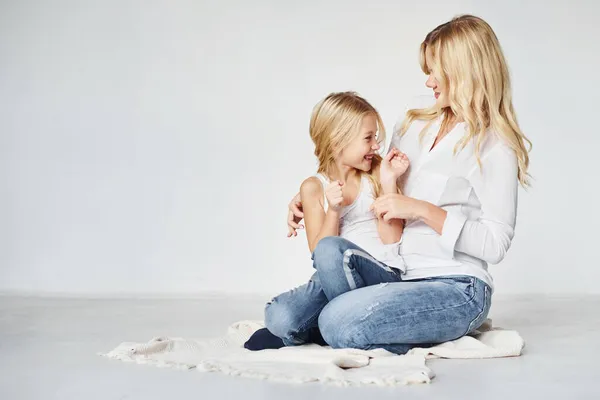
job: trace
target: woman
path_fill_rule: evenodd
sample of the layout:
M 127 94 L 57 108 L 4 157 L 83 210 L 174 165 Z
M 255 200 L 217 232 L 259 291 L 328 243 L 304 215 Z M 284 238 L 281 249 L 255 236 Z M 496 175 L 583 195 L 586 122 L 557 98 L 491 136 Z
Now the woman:
M 372 207 L 377 216 L 388 220 L 403 220 L 405 225 L 399 251 L 406 265 L 399 282 L 357 287 L 329 300 L 318 316 L 318 328 L 325 341 L 334 348 L 384 349 L 401 354 L 416 346 L 423 347 L 462 337 L 478 327 L 486 318 L 490 308 L 493 283 L 486 265 L 500 263 L 510 246 L 516 221 L 518 184 L 527 185 L 530 142 L 520 130 L 514 113 L 508 69 L 497 37 L 489 25 L 478 17 L 464 15 L 439 26 L 427 35 L 420 48 L 421 68 L 428 77 L 425 85 L 434 91 L 436 102 L 431 108 L 409 110 L 394 130 L 392 145 L 406 154 L 412 165 L 399 182 L 401 193 L 384 195 L 375 201 Z M 341 238 L 329 238 L 318 244 L 313 257 L 323 254 L 339 259 L 355 245 Z M 295 235 L 301 213 L 301 201 L 298 195 L 290 204 L 289 236 Z

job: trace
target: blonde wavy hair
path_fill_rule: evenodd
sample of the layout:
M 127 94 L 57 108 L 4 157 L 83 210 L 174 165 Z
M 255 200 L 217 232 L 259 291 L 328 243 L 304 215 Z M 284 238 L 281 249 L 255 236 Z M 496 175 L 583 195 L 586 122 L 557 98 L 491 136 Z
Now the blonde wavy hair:
M 529 152 L 532 146 L 531 142 L 522 132 L 518 124 L 512 102 L 512 92 L 508 67 L 499 42 L 490 25 L 480 18 L 470 15 L 461 15 L 437 27 L 428 34 L 420 47 L 420 62 L 423 72 L 428 75 L 433 74 L 438 81 L 446 84 L 450 106 L 443 109 L 433 106 L 429 108 L 409 110 L 400 128 L 400 134 L 404 135 L 414 120 L 423 120 L 430 121 L 421 132 L 421 137 L 436 118 L 443 116 L 442 129 L 446 128 L 453 115 L 466 121 L 467 133 L 455 147 L 454 152 L 461 150 L 473 139 L 475 146 L 475 152 L 478 163 L 481 168 L 480 149 L 487 132 L 491 130 L 497 134 L 515 151 L 518 161 L 518 181 L 526 188 L 529 184 Z
M 336 171 L 336 158 L 360 133 L 363 118 L 368 115 L 372 115 L 377 119 L 378 131 L 377 139 L 380 144 L 385 143 L 385 130 L 380 115 L 371 104 L 354 92 L 339 92 L 330 94 L 318 103 L 313 109 L 309 128 L 310 136 L 315 146 L 314 153 L 318 160 L 318 172 L 330 177 L 334 175 Z M 359 171 L 368 177 L 372 185 L 375 197 L 379 196 L 381 192 L 380 182 L 373 175 L 373 171 L 381 162 L 381 156 L 377 153 L 373 159 L 371 171 L 367 173 Z

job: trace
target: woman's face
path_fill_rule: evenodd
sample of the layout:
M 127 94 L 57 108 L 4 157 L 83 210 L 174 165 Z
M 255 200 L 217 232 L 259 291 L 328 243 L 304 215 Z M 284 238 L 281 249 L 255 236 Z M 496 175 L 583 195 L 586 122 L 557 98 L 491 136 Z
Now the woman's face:
M 433 63 L 429 54 L 426 54 L 426 61 L 428 66 L 430 66 L 430 73 L 426 82 L 426 86 L 434 91 L 434 95 L 436 99 L 436 105 L 440 108 L 445 108 L 450 106 L 448 95 L 448 90 L 447 85 L 443 82 L 438 81 L 435 77 L 440 75 L 436 69 L 437 67 Z

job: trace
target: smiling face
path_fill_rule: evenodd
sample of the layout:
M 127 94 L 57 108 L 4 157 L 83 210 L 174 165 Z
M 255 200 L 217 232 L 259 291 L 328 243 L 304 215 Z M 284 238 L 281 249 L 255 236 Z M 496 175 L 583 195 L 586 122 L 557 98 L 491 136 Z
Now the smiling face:
M 374 166 L 377 166 L 381 158 L 378 152 L 381 144 L 385 142 L 385 129 L 380 116 L 375 108 L 363 98 L 354 92 L 339 92 L 330 94 L 314 107 L 309 128 L 311 138 L 315 145 L 315 153 L 319 162 L 318 172 L 323 173 L 329 176 L 336 175 L 340 172 L 340 166 L 344 170 L 351 168 L 364 172 L 370 172 Z
M 339 154 L 338 161 L 342 164 L 368 173 L 372 167 L 373 159 L 380 147 L 377 138 L 378 127 L 376 115 L 371 114 L 367 114 L 362 119 L 360 128 L 355 136 Z

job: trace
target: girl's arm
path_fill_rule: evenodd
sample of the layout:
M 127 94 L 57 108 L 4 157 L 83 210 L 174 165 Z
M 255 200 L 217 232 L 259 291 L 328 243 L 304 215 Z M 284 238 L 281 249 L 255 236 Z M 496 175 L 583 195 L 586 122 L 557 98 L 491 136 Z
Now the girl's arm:
M 339 224 L 340 216 L 339 212 L 332 207 L 328 207 L 327 213 L 324 209 L 324 193 L 323 186 L 317 177 L 310 177 L 303 182 L 300 189 L 300 196 L 301 196 L 309 250 L 312 253 L 321 239 L 328 236 L 339 236 Z
M 397 194 L 401 192 L 397 184 L 397 171 L 405 172 L 408 165 L 408 161 L 407 157 L 394 148 L 391 148 L 386 157 L 382 159 L 381 164 L 377 165 L 373 172 L 375 176 L 381 184 L 382 188 L 382 195 L 391 194 Z M 400 219 L 395 219 L 386 221 L 380 216 L 378 216 L 378 233 L 383 244 L 391 244 L 399 242 L 402 236 L 404 227 L 404 220 Z M 382 174 L 382 163 L 384 170 Z

